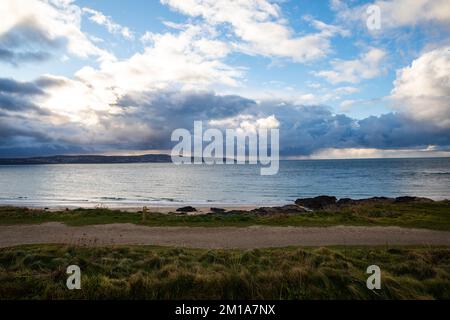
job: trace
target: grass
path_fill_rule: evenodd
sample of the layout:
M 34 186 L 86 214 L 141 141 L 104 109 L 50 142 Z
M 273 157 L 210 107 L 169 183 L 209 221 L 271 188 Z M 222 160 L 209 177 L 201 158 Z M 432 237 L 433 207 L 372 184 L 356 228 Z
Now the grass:
M 383 247 L 361 248 L 356 247 L 310 248 L 289 248 L 246 250 L 214 250 L 167 248 L 141 246 L 98 248 L 74 247 L 54 245 L 41 245 L 0 249 L 0 299 L 201 299 L 395 299 L 450 299 L 450 248 L 399 247 L 391 248 Z M 382 273 L 382 290 L 372 292 L 366 288 L 367 267 L 374 264 L 380 266 Z M 80 266 L 82 273 L 82 290 L 70 291 L 65 287 L 67 277 L 66 268 L 73 264 Z
M 53 212 L 12 207 L 0 207 L 0 225 L 29 224 L 38 224 L 48 222 L 62 222 L 68 225 L 76 226 L 117 223 L 130 223 L 151 226 L 190 226 L 215 227 L 224 226 L 245 227 L 254 225 L 277 226 L 294 226 L 321 227 L 341 225 L 358 226 L 395 226 L 411 228 L 419 228 L 439 230 L 450 230 L 450 201 L 429 203 L 406 203 L 398 204 L 390 203 L 355 205 L 339 209 L 309 213 L 294 215 L 279 214 L 267 216 L 261 216 L 254 214 L 220 214 L 197 216 L 175 215 L 168 215 L 153 213 L 148 213 L 144 221 L 142 214 L 103 209 L 79 209 L 71 211 Z

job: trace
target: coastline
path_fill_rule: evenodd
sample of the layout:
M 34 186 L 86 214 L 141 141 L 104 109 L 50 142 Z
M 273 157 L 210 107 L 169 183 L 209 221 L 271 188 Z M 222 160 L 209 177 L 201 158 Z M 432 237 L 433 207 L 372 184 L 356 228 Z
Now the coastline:
M 142 211 L 144 207 L 153 213 L 167 214 L 172 212 L 176 212 L 177 209 L 188 206 L 195 207 L 197 211 L 189 214 L 205 214 L 209 212 L 211 208 L 220 208 L 229 211 L 249 211 L 264 207 L 275 207 L 289 204 L 289 202 L 273 204 L 222 204 L 218 203 L 202 204 L 191 203 L 163 204 L 115 204 L 113 205 L 105 203 L 94 203 L 86 205 L 68 205 L 54 204 L 48 205 L 32 203 L 33 204 L 16 202 L 0 202 L 0 207 L 7 207 L 26 208 L 34 210 L 44 210 L 49 212 L 72 211 L 78 209 L 83 209 L 87 210 L 100 209 L 116 210 L 133 213 L 140 212 Z
M 335 196 L 322 195 L 317 197 L 292 199 L 292 200 L 264 202 L 256 203 L 251 202 L 245 203 L 238 203 L 207 201 L 187 201 L 183 202 L 173 201 L 100 201 L 96 202 L 92 201 L 77 201 L 45 200 L 37 201 L 24 199 L 18 200 L 0 200 L 0 207 L 6 207 L 25 208 L 33 210 L 42 210 L 52 212 L 67 211 L 71 211 L 79 209 L 87 210 L 100 209 L 114 210 L 126 212 L 142 212 L 145 207 L 152 213 L 167 213 L 176 212 L 179 208 L 190 207 L 196 208 L 197 212 L 185 212 L 188 213 L 209 213 L 214 208 L 218 208 L 227 211 L 241 211 L 246 212 L 263 208 L 281 208 L 289 206 L 303 200 L 307 201 L 306 205 L 300 204 L 301 207 L 309 208 L 309 201 L 313 201 L 311 205 L 317 205 L 316 201 L 319 201 L 319 207 L 309 209 L 322 209 L 336 206 L 377 203 L 429 203 L 450 202 L 450 197 L 429 197 L 413 195 L 407 195 L 396 197 L 377 196 L 348 198 L 344 197 L 340 198 Z

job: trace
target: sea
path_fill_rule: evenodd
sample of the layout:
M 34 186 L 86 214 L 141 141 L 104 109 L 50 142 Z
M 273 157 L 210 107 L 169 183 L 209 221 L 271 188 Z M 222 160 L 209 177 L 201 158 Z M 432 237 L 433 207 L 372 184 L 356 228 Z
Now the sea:
M 322 195 L 331 195 L 341 198 L 352 198 L 357 199 L 378 196 L 394 197 L 407 195 L 431 198 L 437 200 L 450 199 L 450 158 L 425 158 L 421 159 L 304 160 L 296 161 L 281 161 L 278 175 L 261 176 L 259 165 L 183 165 L 179 166 L 169 163 L 111 164 L 73 164 L 49 165 L 0 166 L 0 205 L 7 205 L 37 207 L 103 207 L 116 208 L 146 206 L 183 206 L 187 205 L 216 207 L 250 205 L 267 206 L 289 204 L 299 198 L 312 197 Z

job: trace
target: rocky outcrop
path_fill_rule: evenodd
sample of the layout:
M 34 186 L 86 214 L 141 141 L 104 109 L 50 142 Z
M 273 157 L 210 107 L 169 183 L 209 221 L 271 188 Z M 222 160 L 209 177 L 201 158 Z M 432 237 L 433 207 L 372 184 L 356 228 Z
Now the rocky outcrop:
M 373 198 L 361 199 L 356 199 L 356 200 L 348 198 L 344 198 L 337 201 L 336 205 L 340 207 L 340 206 L 361 205 L 367 204 L 382 203 L 392 203 L 396 200 L 395 199 L 384 197 L 371 197 Z
M 287 206 L 277 207 L 264 207 L 255 209 L 250 212 L 256 214 L 260 215 L 264 215 L 285 214 L 301 214 L 309 211 L 306 210 L 306 209 L 300 206 L 296 205 L 285 205 Z
M 397 203 L 430 203 L 435 202 L 432 200 L 427 198 L 419 197 L 413 197 L 406 196 L 402 197 L 397 197 L 394 202 Z
M 365 199 L 361 199 L 353 200 L 355 199 L 345 198 L 341 199 L 336 203 L 338 207 L 355 205 L 378 204 L 385 204 L 416 203 L 430 203 L 434 202 L 433 200 L 426 198 L 406 196 L 394 198 L 382 197 L 374 197 Z
M 295 202 L 296 205 L 307 208 L 313 210 L 319 210 L 324 209 L 328 207 L 336 205 L 337 199 L 336 197 L 332 196 L 318 196 L 320 197 L 311 198 L 297 199 Z
M 263 215 L 264 216 L 286 214 L 290 215 L 301 214 L 305 214 L 312 211 L 325 210 L 334 210 L 338 211 L 342 208 L 347 208 L 351 206 L 357 206 L 379 204 L 391 204 L 414 203 L 430 203 L 435 201 L 430 199 L 417 197 L 399 197 L 395 198 L 381 197 L 375 197 L 364 199 L 358 199 L 344 198 L 337 200 L 337 198 L 333 196 L 323 196 L 297 199 L 293 205 L 288 205 L 277 207 L 263 207 L 251 210 L 252 211 L 236 210 L 225 211 L 225 209 L 215 208 L 211 208 L 209 214 L 246 215 L 245 214 Z M 183 211 L 187 213 L 192 211 Z
M 388 204 L 393 203 L 397 204 L 404 203 L 430 203 L 434 202 L 433 200 L 426 198 L 406 196 L 394 198 L 382 197 L 375 197 L 363 199 L 358 199 L 344 198 L 337 200 L 336 197 L 330 196 L 318 196 L 320 197 L 300 199 L 296 200 L 296 205 L 304 207 L 313 210 L 320 210 L 336 208 L 345 207 L 356 205 L 379 204 Z
M 183 207 L 176 210 L 179 213 L 186 213 L 197 212 L 197 208 L 196 210 L 195 208 L 191 206 L 186 206 L 188 207 Z
M 308 210 L 300 206 L 296 205 L 284 205 L 286 206 L 274 207 L 263 207 L 254 209 L 249 211 L 241 210 L 234 210 L 226 211 L 225 209 L 215 208 L 211 208 L 209 214 L 238 215 L 242 215 L 249 214 L 265 216 L 273 215 L 288 214 L 292 215 L 299 214 L 303 214 L 309 212 Z

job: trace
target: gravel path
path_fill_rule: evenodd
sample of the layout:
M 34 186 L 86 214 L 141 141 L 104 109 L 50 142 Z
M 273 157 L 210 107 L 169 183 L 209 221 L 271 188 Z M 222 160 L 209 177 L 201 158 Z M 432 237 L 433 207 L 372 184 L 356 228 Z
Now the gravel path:
M 0 247 L 8 247 L 26 244 L 49 244 L 53 243 L 75 245 L 99 246 L 108 245 L 145 245 L 178 246 L 202 248 L 258 248 L 296 246 L 362 245 L 450 245 L 450 232 L 415 229 L 405 229 L 397 227 L 351 227 L 343 226 L 324 228 L 283 227 L 250 227 L 246 228 L 224 227 L 215 228 L 195 227 L 148 227 L 129 224 L 118 224 L 74 227 L 70 227 L 60 223 L 47 223 L 40 225 L 30 225 L 0 226 Z

